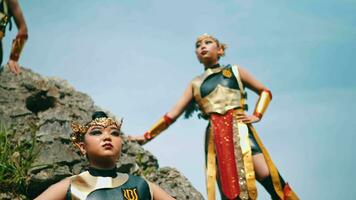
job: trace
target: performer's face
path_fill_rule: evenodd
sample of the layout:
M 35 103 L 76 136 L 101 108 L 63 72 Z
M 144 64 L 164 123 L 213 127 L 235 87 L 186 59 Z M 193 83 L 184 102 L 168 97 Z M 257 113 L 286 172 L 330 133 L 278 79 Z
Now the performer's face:
M 222 56 L 222 52 L 223 52 L 221 48 L 216 42 L 216 41 L 209 37 L 206 37 L 196 42 L 196 50 L 195 50 L 198 60 L 205 65 L 207 65 L 216 64 L 218 61 L 221 54 Z
M 122 148 L 122 140 L 120 132 L 116 125 L 111 125 L 107 127 L 97 126 L 93 126 L 89 128 L 84 138 L 84 142 L 80 145 L 82 152 L 84 151 L 88 156 L 90 161 L 91 158 L 96 160 L 107 159 L 111 159 L 114 163 L 119 156 Z

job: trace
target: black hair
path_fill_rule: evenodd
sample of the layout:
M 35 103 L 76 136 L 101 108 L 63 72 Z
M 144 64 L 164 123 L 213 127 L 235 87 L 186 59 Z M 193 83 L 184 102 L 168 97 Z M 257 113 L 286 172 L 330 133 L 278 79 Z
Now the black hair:
M 107 114 L 105 112 L 101 111 L 95 111 L 92 115 L 92 120 L 94 120 L 98 118 L 108 118 Z

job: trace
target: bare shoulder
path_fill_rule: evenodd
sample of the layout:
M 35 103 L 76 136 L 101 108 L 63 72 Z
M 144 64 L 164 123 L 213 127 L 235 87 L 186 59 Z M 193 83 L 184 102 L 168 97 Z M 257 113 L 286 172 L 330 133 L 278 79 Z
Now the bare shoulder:
M 68 177 L 56 183 L 51 186 L 35 199 L 36 200 L 40 200 L 53 199 L 53 197 L 56 197 L 56 199 L 61 200 L 63 199 L 64 200 L 66 196 L 66 194 L 70 185 L 70 177 Z
M 245 85 L 248 88 L 252 90 L 258 94 L 266 87 L 258 80 L 252 75 L 250 74 L 246 68 L 240 66 L 238 67 L 239 75 L 241 80 Z
M 9 5 L 12 6 L 18 6 L 19 4 L 17 0 L 6 0 Z
M 244 67 L 240 65 L 238 65 L 238 71 L 241 78 L 248 76 L 249 74 L 248 70 Z
M 153 200 L 173 200 L 175 199 L 170 196 L 170 195 L 157 185 L 151 182 L 148 182 L 148 183 L 150 186 L 152 190 L 153 194 Z

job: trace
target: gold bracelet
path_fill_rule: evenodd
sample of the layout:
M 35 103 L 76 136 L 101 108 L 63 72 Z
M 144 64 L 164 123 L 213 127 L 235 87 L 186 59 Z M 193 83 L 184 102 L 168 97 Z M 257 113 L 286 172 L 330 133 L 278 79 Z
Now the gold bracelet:
M 256 105 L 255 110 L 253 115 L 254 115 L 260 119 L 261 119 L 263 115 L 267 109 L 267 108 L 269 104 L 272 99 L 272 95 L 269 89 L 264 89 L 261 93 Z
M 20 55 L 26 42 L 28 38 L 28 35 L 26 34 L 24 35 L 20 35 L 18 36 L 13 40 L 11 53 L 10 55 L 10 59 L 16 61 L 18 61 L 20 57 Z
M 174 120 L 165 114 L 153 127 L 144 134 L 145 139 L 149 141 L 158 135 L 163 131 L 169 127 L 174 121 Z

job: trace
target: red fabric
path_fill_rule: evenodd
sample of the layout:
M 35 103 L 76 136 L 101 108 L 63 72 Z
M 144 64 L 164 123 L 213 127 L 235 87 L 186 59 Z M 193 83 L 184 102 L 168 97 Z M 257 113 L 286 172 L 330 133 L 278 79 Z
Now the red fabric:
M 147 132 L 144 133 L 144 138 L 147 140 L 151 140 L 152 139 L 151 135 Z
M 218 162 L 218 167 L 219 171 L 222 190 L 225 196 L 229 199 L 236 199 L 240 192 L 239 182 L 239 178 L 235 161 L 234 149 L 233 134 L 233 109 L 224 115 L 214 114 L 211 115 L 211 119 L 214 133 L 214 139 L 215 143 Z
M 166 113 L 163 117 L 165 122 L 169 125 L 173 123 L 174 120 L 167 115 Z
M 255 112 L 252 114 L 260 119 L 262 119 L 263 114 L 262 116 L 262 114 L 258 112 Z
M 287 200 L 290 195 L 291 191 L 291 189 L 288 183 L 287 183 L 284 188 L 283 190 L 284 194 L 284 200 Z

